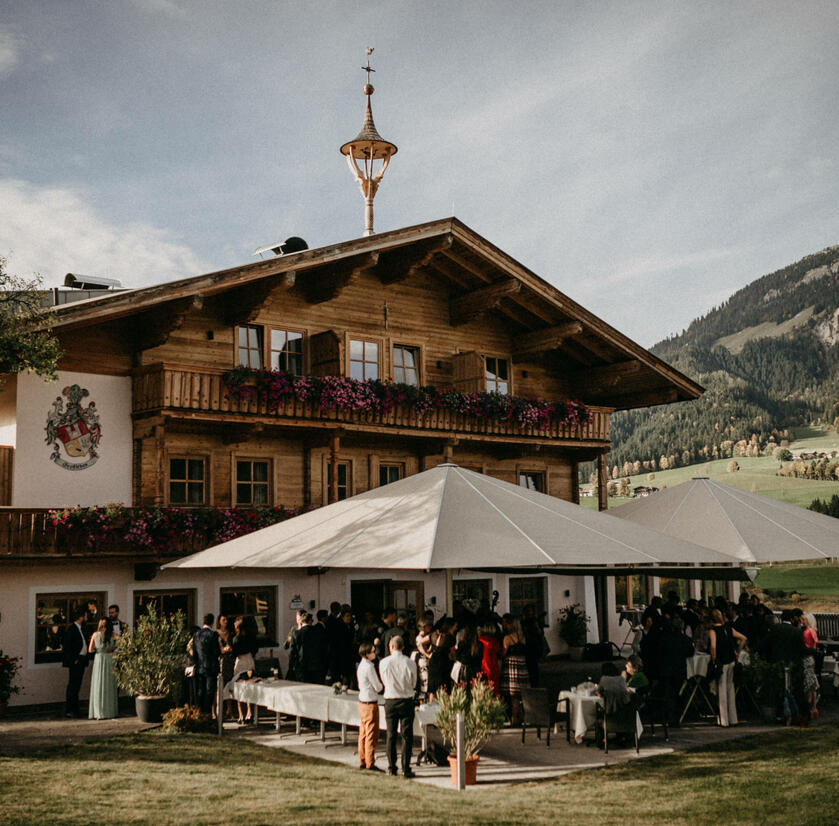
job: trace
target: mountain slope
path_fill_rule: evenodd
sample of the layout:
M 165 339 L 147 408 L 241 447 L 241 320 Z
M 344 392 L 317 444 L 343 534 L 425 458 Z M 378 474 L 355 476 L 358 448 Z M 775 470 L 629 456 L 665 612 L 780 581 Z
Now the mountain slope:
M 625 463 L 642 462 L 649 469 L 660 467 L 663 456 L 669 466 L 752 452 L 781 443 L 790 427 L 813 423 L 836 424 L 839 419 L 839 246 L 833 246 L 756 280 L 732 295 L 725 303 L 692 322 L 686 330 L 655 345 L 652 351 L 705 386 L 707 392 L 697 401 L 615 414 L 613 421 L 613 448 L 608 461 L 623 474 Z

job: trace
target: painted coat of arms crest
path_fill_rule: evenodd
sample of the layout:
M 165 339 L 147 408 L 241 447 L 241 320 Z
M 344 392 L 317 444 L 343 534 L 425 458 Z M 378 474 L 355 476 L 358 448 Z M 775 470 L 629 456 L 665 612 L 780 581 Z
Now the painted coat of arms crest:
M 82 470 L 93 465 L 99 457 L 97 450 L 101 437 L 101 427 L 95 402 L 91 401 L 87 406 L 83 406 L 83 400 L 89 396 L 89 391 L 75 384 L 63 388 L 61 396 L 56 397 L 47 416 L 46 433 L 46 443 L 52 446 L 52 453 L 50 457 L 57 465 L 68 470 Z

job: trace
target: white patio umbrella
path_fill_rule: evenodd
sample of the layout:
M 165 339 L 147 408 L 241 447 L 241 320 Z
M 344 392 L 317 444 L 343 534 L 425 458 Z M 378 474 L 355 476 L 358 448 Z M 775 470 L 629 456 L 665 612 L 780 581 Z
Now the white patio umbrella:
M 748 492 L 705 478 L 698 477 L 670 488 L 659 491 L 611 510 L 609 514 L 633 524 L 658 531 L 674 538 L 686 539 L 717 551 L 729 554 L 746 563 L 772 563 L 839 558 L 839 520 L 810 510 Z
M 733 557 L 575 504 L 449 464 L 443 465 L 318 509 L 164 565 L 165 568 L 327 568 L 516 570 L 523 567 L 559 573 L 621 573 L 619 566 L 688 566 L 693 570 L 701 563 L 714 566 L 714 571 L 703 569 L 701 576 L 737 579 L 746 576 Z

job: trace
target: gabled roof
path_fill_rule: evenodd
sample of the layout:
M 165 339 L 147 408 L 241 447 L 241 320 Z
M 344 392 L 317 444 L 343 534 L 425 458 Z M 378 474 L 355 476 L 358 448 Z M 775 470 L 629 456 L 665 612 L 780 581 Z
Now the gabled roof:
M 751 493 L 705 478 L 696 478 L 610 510 L 611 515 L 663 533 L 671 537 L 686 539 L 750 563 L 776 563 L 805 560 L 822 560 L 839 558 L 839 520 L 804 508 Z
M 163 309 L 171 315 L 235 289 L 243 301 L 264 301 L 274 287 L 280 284 L 302 290 L 311 302 L 331 299 L 358 271 L 375 271 L 387 284 L 399 280 L 425 267 L 450 283 L 452 324 L 464 323 L 482 312 L 500 312 L 520 329 L 514 359 L 561 350 L 565 362 L 563 370 L 575 385 L 591 389 L 585 401 L 621 409 L 693 399 L 701 395 L 702 387 L 602 320 L 456 219 L 452 217 L 224 270 L 57 307 L 49 310 L 57 333 Z M 618 385 L 629 377 L 632 391 L 623 396 Z M 568 360 L 577 365 L 576 370 L 567 371 Z

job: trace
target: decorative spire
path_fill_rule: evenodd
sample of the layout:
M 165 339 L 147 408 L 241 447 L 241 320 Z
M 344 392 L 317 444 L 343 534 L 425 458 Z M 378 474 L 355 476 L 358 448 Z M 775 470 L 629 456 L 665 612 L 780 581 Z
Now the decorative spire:
M 370 56 L 374 50 L 372 46 L 366 49 L 367 65 L 361 68 L 367 73 L 367 82 L 362 89 L 367 98 L 365 115 L 361 131 L 354 139 L 342 145 L 340 150 L 346 157 L 351 172 L 358 182 L 365 201 L 365 236 L 373 235 L 373 200 L 381 180 L 392 156 L 398 151 L 396 145 L 382 138 L 375 127 L 372 112 L 371 97 L 375 90 L 370 81 L 370 73 L 376 71 L 370 65 Z M 381 167 L 375 173 L 373 161 L 382 161 Z

